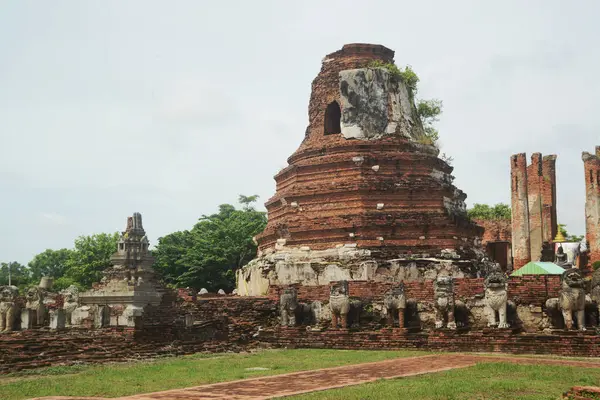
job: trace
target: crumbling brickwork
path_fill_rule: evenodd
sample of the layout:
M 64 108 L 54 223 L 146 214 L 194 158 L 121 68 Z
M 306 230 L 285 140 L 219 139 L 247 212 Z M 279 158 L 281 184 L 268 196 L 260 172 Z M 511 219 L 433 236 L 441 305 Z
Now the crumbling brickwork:
M 589 244 L 590 258 L 590 263 L 600 260 L 600 146 L 596 146 L 595 155 L 585 152 L 581 155 L 584 163 L 586 194 L 585 213 L 586 221 L 586 239 Z
M 531 275 L 520 277 L 511 277 L 508 282 L 508 297 L 522 304 L 531 304 L 540 307 L 549 297 L 557 297 L 560 291 L 560 276 Z M 381 301 L 386 292 L 394 287 L 395 283 L 384 283 L 369 281 L 349 281 L 348 286 L 350 296 L 356 297 L 368 301 Z M 454 288 L 454 293 L 457 298 L 466 299 L 484 295 L 484 278 L 465 278 L 463 279 L 455 279 Z M 404 292 L 407 298 L 423 302 L 434 302 L 434 296 L 433 281 L 424 281 L 420 282 L 404 282 Z M 331 285 L 310 286 L 312 287 L 296 285 L 299 301 L 328 301 L 332 283 Z M 284 286 L 270 286 L 268 298 L 276 302 Z
M 556 186 L 555 167 L 556 155 L 551 155 L 542 157 L 542 153 L 534 153 L 531 158 L 531 163 L 528 167 L 525 153 L 521 153 L 511 156 L 511 188 L 513 261 L 514 269 L 518 269 L 529 261 L 540 259 L 542 245 L 544 241 L 552 242 L 557 231 L 556 202 Z
M 488 243 L 493 242 L 511 242 L 512 238 L 512 232 L 511 221 L 507 219 L 489 220 L 475 219 L 474 222 L 485 229 L 482 239 L 482 245 L 485 247 Z
M 531 260 L 531 250 L 529 232 L 529 221 L 527 164 L 525 152 L 511 156 L 511 196 L 512 218 L 512 226 L 513 266 L 516 270 L 521 267 Z
M 335 330 L 320 332 L 307 332 L 303 329 L 288 329 L 277 331 L 267 331 L 262 334 L 261 340 L 272 345 L 280 347 L 346 349 L 371 349 L 375 350 L 392 349 L 419 349 L 437 351 L 478 352 L 495 352 L 519 354 L 549 354 L 563 356 L 600 357 L 600 337 L 591 332 L 584 334 L 569 332 L 554 335 L 544 334 L 515 334 L 506 330 L 493 330 L 487 329 L 469 332 L 445 330 L 426 332 L 414 332 L 397 329 L 355 332 L 340 330 Z
M 321 71 L 313 82 L 309 110 L 310 123 L 302 145 L 288 160 L 290 165 L 275 176 L 278 191 L 266 204 L 269 215 L 267 228 L 257 238 L 261 252 L 274 247 L 278 239 L 285 239 L 287 246 L 308 246 L 312 249 L 328 249 L 344 243 L 355 243 L 360 247 L 392 252 L 434 252 L 438 249 L 464 247 L 463 238 L 471 238 L 483 232 L 455 207 L 455 203 L 462 203 L 466 196 L 452 185 L 452 167 L 437 157 L 437 149 L 421 145 L 400 135 L 387 135 L 371 140 L 349 140 L 340 134 L 324 134 L 325 115 L 328 105 L 335 101 L 340 102 L 340 71 L 366 67 L 372 61 L 393 62 L 393 51 L 382 46 L 372 45 L 346 45 L 343 49 L 325 57 Z

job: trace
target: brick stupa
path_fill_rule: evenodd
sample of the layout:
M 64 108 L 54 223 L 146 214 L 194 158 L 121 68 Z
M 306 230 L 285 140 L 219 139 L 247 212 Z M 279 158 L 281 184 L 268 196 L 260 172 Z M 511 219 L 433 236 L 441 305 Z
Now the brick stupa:
M 412 91 L 403 81 L 383 67 L 373 67 L 376 60 L 386 64 L 394 63 L 394 51 L 380 45 L 350 44 L 324 58 L 320 72 L 313 82 L 309 108 L 309 124 L 303 141 L 297 151 L 288 158 L 288 165 L 275 176 L 276 194 L 267 201 L 268 223 L 264 231 L 255 238 L 258 244 L 258 257 L 237 272 L 237 290 L 240 295 L 262 295 L 273 284 L 319 285 L 342 279 L 388 281 L 433 279 L 441 272 L 459 277 L 476 275 L 481 252 L 478 241 L 484 230 L 467 218 L 465 202 L 466 195 L 453 185 L 452 167 L 438 157 L 440 151 L 428 142 L 416 109 Z

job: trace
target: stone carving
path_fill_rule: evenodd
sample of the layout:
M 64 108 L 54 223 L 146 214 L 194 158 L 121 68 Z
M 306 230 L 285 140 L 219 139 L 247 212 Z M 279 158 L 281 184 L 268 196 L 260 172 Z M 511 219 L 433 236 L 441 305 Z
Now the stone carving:
M 340 281 L 332 284 L 330 291 L 330 302 L 329 304 L 331 313 L 332 326 L 335 330 L 338 326 L 338 320 L 340 320 L 341 326 L 343 329 L 347 329 L 347 321 L 348 313 L 350 310 L 350 300 L 348 294 L 348 281 Z
M 399 324 L 399 328 L 404 328 L 404 313 L 406 306 L 406 299 L 404 291 L 404 284 L 402 283 L 389 291 L 384 295 L 384 305 L 387 310 L 387 317 L 389 326 L 393 326 L 394 322 L 394 314 L 397 313 L 398 317 Z
M 44 304 L 44 299 L 46 291 L 40 287 L 32 287 L 27 290 L 25 295 L 26 301 L 25 309 L 32 313 L 33 320 L 29 322 L 29 327 L 38 326 L 44 326 L 46 321 L 46 308 Z
M 288 326 L 293 327 L 296 323 L 296 319 L 295 314 L 298 307 L 297 292 L 295 288 L 292 287 L 283 289 L 283 293 L 280 295 L 280 301 L 279 308 L 282 326 Z
M 0 286 L 0 332 L 12 332 L 17 315 L 17 308 L 16 299 L 18 295 L 18 288 L 15 286 Z
M 572 264 L 568 262 L 568 257 L 566 253 L 565 254 L 562 245 L 559 245 L 559 246 L 556 253 L 555 259 L 555 263 L 563 268 L 568 269 L 572 267 Z
M 586 296 L 584 288 L 585 282 L 581 273 L 578 269 L 571 268 L 565 271 L 561 278 L 561 291 L 558 298 L 551 298 L 546 301 L 546 309 L 551 312 L 558 308 L 562 314 L 564 322 L 565 329 L 570 330 L 573 328 L 573 317 L 575 316 L 577 322 L 577 326 L 580 331 L 585 331 L 585 314 Z
M 510 327 L 507 321 L 507 304 L 508 300 L 507 287 L 508 279 L 506 275 L 502 270 L 499 264 L 495 264 L 497 265 L 490 271 L 484 281 L 485 291 L 485 299 L 486 311 L 488 314 L 488 326 L 491 327 L 496 326 L 501 329 Z M 496 314 L 498 314 L 498 319 L 496 318 Z
M 65 325 L 70 326 L 74 325 L 73 312 L 78 308 L 79 304 L 79 290 L 76 286 L 72 285 L 60 292 L 62 293 L 64 300 L 63 305 L 63 309 L 65 312 Z
M 540 261 L 545 262 L 554 262 L 555 257 L 554 250 L 553 246 L 548 241 L 544 241 L 542 245 Z
M 435 327 L 440 328 L 444 327 L 445 322 L 448 329 L 456 329 L 457 325 L 455 319 L 454 283 L 453 277 L 441 276 L 434 281 L 434 291 L 435 313 Z
M 132 217 L 127 218 L 126 230 L 122 232 L 117 244 L 116 252 L 110 258 L 110 267 L 103 271 L 103 277 L 100 284 L 96 285 L 90 290 L 80 293 L 78 297 L 80 307 L 76 308 L 73 324 L 79 321 L 96 325 L 125 326 L 135 327 L 139 323 L 146 307 L 160 305 L 165 291 L 163 285 L 153 268 L 154 258 L 149 249 L 149 242 L 143 227 L 141 214 L 136 212 Z M 106 306 L 110 308 L 110 318 L 99 317 L 99 306 Z

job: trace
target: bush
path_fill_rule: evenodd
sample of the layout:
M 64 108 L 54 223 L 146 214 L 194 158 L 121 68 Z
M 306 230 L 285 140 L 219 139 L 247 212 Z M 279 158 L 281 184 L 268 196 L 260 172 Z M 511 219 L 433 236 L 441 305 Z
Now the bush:
M 599 269 L 600 269 L 600 261 L 596 261 L 592 263 L 592 269 L 595 271 Z

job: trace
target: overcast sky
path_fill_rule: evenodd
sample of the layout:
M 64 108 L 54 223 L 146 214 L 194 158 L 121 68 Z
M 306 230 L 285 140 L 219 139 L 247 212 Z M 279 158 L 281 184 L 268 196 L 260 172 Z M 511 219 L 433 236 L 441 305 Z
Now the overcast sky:
M 600 2 L 594 1 L 368 1 L 182 1 L 46 1 L 0 0 L 0 261 L 28 262 L 35 254 L 49 248 L 71 247 L 76 236 L 125 229 L 126 217 L 139 210 L 151 241 L 176 230 L 190 229 L 201 215 L 214 212 L 221 203 L 235 203 L 239 194 L 259 194 L 261 206 L 274 192 L 273 174 L 286 165 L 286 158 L 299 146 L 308 123 L 307 110 L 311 81 L 319 71 L 322 58 L 348 42 L 379 43 L 395 50 L 397 65 L 411 64 L 421 78 L 418 97 L 443 99 L 444 113 L 439 124 L 442 151 L 454 158 L 456 185 L 468 194 L 467 204 L 510 202 L 509 155 L 520 152 L 557 153 L 558 217 L 573 233 L 584 234 L 584 180 L 581 152 L 600 144 L 600 56 L 598 47 Z

